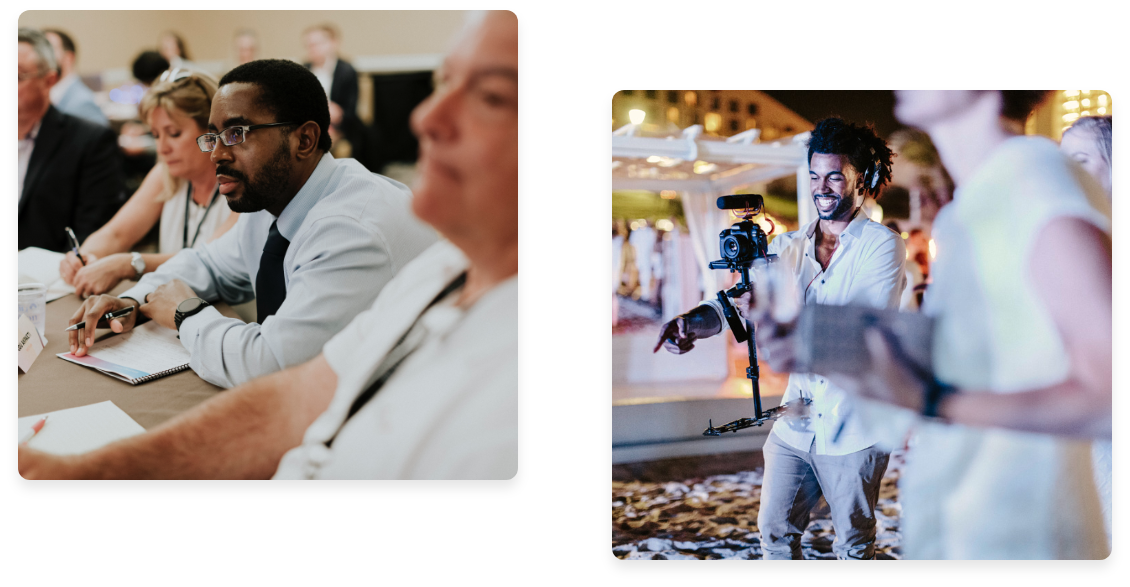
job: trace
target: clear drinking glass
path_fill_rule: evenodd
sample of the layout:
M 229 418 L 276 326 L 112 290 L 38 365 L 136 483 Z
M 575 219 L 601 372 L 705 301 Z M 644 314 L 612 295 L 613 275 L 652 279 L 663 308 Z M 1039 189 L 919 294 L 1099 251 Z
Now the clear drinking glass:
M 46 286 L 41 283 L 26 283 L 18 285 L 18 295 L 19 315 L 27 315 L 45 341 L 46 303 Z

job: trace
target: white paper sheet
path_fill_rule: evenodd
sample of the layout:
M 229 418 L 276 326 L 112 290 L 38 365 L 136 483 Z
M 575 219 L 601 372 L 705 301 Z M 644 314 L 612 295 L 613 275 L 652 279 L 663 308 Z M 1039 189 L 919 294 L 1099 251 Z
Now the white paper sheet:
M 74 287 L 65 283 L 62 279 L 59 272 L 59 265 L 65 256 L 64 254 L 35 247 L 28 247 L 18 252 L 18 260 L 20 283 L 33 282 L 44 283 L 47 287 L 47 294 L 46 301 L 50 302 L 75 292 Z
M 144 429 L 111 401 L 105 401 L 100 403 L 52 412 L 44 427 L 27 443 L 27 447 L 58 455 L 85 453 L 118 440 L 142 433 Z M 18 418 L 17 433 L 21 435 L 31 429 L 45 414 Z

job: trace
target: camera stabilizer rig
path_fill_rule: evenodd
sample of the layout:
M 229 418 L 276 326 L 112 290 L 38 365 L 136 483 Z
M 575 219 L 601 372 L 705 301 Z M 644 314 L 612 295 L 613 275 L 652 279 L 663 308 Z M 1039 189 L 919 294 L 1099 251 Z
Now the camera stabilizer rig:
M 710 269 L 726 269 L 740 274 L 741 280 L 729 289 L 716 293 L 725 318 L 737 342 L 747 342 L 749 365 L 746 370 L 747 378 L 751 380 L 755 412 L 755 418 L 742 418 L 716 428 L 709 419 L 709 427 L 703 432 L 703 436 L 719 436 L 724 432 L 733 432 L 777 419 L 788 409 L 782 406 L 763 411 L 761 405 L 754 325 L 748 319 L 743 320 L 728 298 L 736 298 L 752 290 L 749 270 L 756 261 L 767 263 L 774 261 L 777 256 L 767 254 L 768 240 L 762 228 L 751 219 L 763 209 L 763 199 L 760 194 L 722 196 L 716 201 L 717 208 L 725 210 L 741 210 L 742 220 L 720 233 L 720 253 L 723 259 L 709 263 Z

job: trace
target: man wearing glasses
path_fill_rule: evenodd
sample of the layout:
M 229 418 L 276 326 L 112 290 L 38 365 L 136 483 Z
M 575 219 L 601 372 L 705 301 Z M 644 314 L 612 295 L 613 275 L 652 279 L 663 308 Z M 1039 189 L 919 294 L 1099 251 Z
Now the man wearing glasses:
M 412 216 L 408 187 L 371 172 L 355 161 L 330 156 L 329 114 L 326 96 L 315 76 L 302 66 L 285 60 L 258 60 L 235 68 L 222 78 L 211 108 L 208 133 L 196 139 L 201 150 L 212 154 L 221 193 L 232 210 L 243 214 L 234 229 L 202 248 L 183 250 L 118 298 L 106 295 L 89 298 L 71 319 L 71 324 L 86 320 L 87 328 L 69 333 L 72 351 L 81 356 L 93 342 L 95 326 L 104 313 L 136 304 L 141 314 L 179 332 L 181 342 L 192 355 L 190 366 L 205 380 L 226 388 L 312 359 L 333 335 L 371 304 L 383 287 L 401 268 L 436 240 L 435 232 Z M 222 316 L 209 302 L 242 303 L 256 299 L 257 322 L 249 324 Z M 133 328 L 138 312 L 108 324 L 117 333 Z

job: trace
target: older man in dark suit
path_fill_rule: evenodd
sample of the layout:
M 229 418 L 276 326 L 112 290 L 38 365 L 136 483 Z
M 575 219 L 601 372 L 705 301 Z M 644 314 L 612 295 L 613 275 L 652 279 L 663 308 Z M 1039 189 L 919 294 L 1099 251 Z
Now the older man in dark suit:
M 109 129 L 59 111 L 50 103 L 50 90 L 57 80 L 57 62 L 49 42 L 41 32 L 21 27 L 18 42 L 18 94 L 19 168 L 18 249 L 34 246 L 55 251 L 70 250 L 64 228 L 71 226 L 80 240 L 99 228 L 113 215 L 120 203 L 122 189 L 120 157 L 115 134 Z

